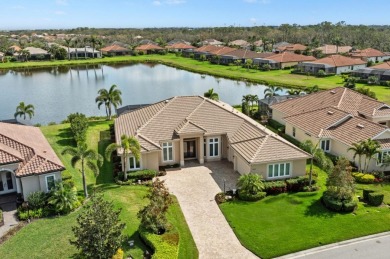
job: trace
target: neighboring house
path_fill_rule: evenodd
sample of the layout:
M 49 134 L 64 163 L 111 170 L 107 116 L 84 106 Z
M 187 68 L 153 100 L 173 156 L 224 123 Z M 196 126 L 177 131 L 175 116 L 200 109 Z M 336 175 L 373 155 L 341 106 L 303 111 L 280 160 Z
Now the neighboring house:
M 76 48 L 69 48 L 69 53 L 70 59 L 89 58 L 101 58 L 101 52 L 88 46 L 84 47 Z M 62 46 L 62 47 L 68 52 L 68 48 L 64 46 Z
M 101 49 L 102 54 L 112 56 L 114 56 L 128 55 L 132 52 L 127 48 L 123 47 L 119 45 L 114 44 L 109 46 L 108 46 Z
M 169 51 L 178 52 L 182 52 L 186 50 L 191 51 L 192 51 L 197 48 L 193 46 L 185 43 L 179 42 L 168 45 L 165 48 Z
M 201 46 L 209 45 L 218 46 L 223 46 L 224 44 L 224 43 L 215 39 L 207 39 L 198 43 L 200 47 Z
M 168 42 L 167 41 L 167 46 L 173 45 L 175 44 L 182 43 L 187 45 L 191 45 L 191 43 L 187 41 L 179 39 L 175 39 L 173 40 L 172 40 Z
M 266 52 L 262 53 L 259 53 L 252 51 L 244 49 L 237 49 L 220 56 L 220 61 L 219 59 L 220 64 L 224 64 L 229 65 L 227 64 L 233 63 L 237 60 L 241 60 L 241 61 L 243 65 L 245 63 L 247 59 L 262 58 L 266 58 L 270 56 L 275 55 L 275 53 Z
M 276 95 L 274 96 L 258 100 L 258 105 L 261 115 L 265 115 L 269 117 L 272 117 L 272 110 L 270 107 L 275 104 L 281 102 L 291 99 L 297 98 L 298 97 L 302 95 Z
M 240 39 L 241 40 L 235 40 L 228 43 L 229 46 L 241 48 L 248 49 L 250 48 L 250 43 L 244 40 Z
M 47 60 L 51 58 L 51 54 L 47 51 L 43 49 L 34 47 L 27 47 L 23 49 L 29 51 L 29 55 L 28 59 L 31 60 Z M 18 54 L 18 58 L 21 60 L 23 60 L 26 58 L 22 55 Z
M 309 140 L 316 144 L 325 151 L 337 156 L 346 156 L 350 161 L 354 161 L 353 157 L 354 153 L 348 150 L 354 143 L 371 138 L 379 142 L 384 153 L 390 152 L 390 131 L 387 126 L 390 126 L 390 106 L 384 103 L 375 100 L 350 89 L 341 87 L 315 93 L 278 103 L 271 106 L 272 110 L 272 118 L 285 126 L 285 133 L 301 142 Z M 380 170 L 381 161 L 378 162 L 374 161 L 370 165 L 369 170 Z M 355 161 L 357 164 L 358 158 Z
M 338 46 L 338 47 L 335 45 L 324 45 L 322 46 L 317 48 L 314 50 L 319 50 L 323 53 L 322 54 L 329 56 L 327 55 L 332 55 L 346 53 L 350 52 L 352 49 L 352 47 L 350 46 Z
M 280 46 L 276 48 L 276 52 L 291 52 L 293 53 L 298 52 L 302 52 L 306 50 L 307 48 L 307 46 L 300 44 L 292 44 L 288 45 Z
M 368 48 L 366 49 L 361 50 L 357 50 L 355 51 L 350 53 L 350 57 L 352 58 L 361 59 L 367 62 L 367 61 L 378 62 L 382 62 L 390 59 L 390 56 L 387 54 L 378 50 L 372 48 Z
M 159 45 L 157 43 L 151 40 L 147 39 L 144 39 L 138 42 L 139 45 L 149 45 L 147 44 Z
M 284 42 L 278 42 L 274 44 L 273 43 L 272 49 L 273 47 L 272 51 L 275 52 L 276 52 L 278 48 L 286 46 L 291 45 L 291 43 L 286 42 L 282 41 Z
M 304 62 L 298 65 L 298 68 L 303 72 L 307 72 L 315 74 L 322 69 L 325 73 L 332 74 L 339 74 L 349 72 L 356 70 L 361 69 L 366 67 L 366 62 L 360 59 L 355 59 L 347 57 L 340 55 L 331 55 L 324 58 L 309 62 Z
M 260 66 L 263 65 L 268 64 L 272 67 L 270 68 L 278 69 L 282 69 L 288 67 L 292 67 L 306 61 L 312 61 L 316 60 L 316 58 L 312 56 L 307 56 L 293 53 L 289 52 L 281 52 L 283 53 L 276 54 L 263 58 L 255 58 L 253 59 L 253 63 Z
M 220 57 L 223 55 L 224 55 L 233 51 L 238 50 L 235 48 L 233 48 L 225 46 L 221 46 L 209 51 L 210 60 L 212 61 L 216 59 L 217 56 Z
M 165 50 L 163 48 L 157 45 L 150 43 L 149 44 L 141 45 L 135 48 L 135 50 L 139 52 L 143 52 L 145 54 L 151 54 L 156 53 L 160 51 Z
M 55 181 L 61 180 L 61 171 L 66 170 L 61 162 L 43 135 L 39 128 L 30 126 L 12 124 L 0 122 L 0 195 L 16 192 L 22 194 L 25 200 L 31 192 L 39 191 L 48 192 L 54 185 Z
M 375 76 L 376 77 L 381 81 L 390 81 L 390 62 L 384 62 L 384 63 L 377 65 L 357 70 L 353 72 L 352 73 L 353 76 L 358 77 L 362 79 L 367 79 L 371 76 Z
M 199 58 L 203 55 L 207 58 L 205 59 L 209 59 L 212 57 L 210 56 L 217 55 L 214 53 L 217 53 L 221 51 L 223 49 L 232 51 L 233 49 L 228 47 L 224 47 L 211 45 L 206 45 L 192 51 L 191 53 L 193 53 L 195 59 L 201 59 Z M 183 54 L 186 53 L 186 55 L 190 52 L 184 51 Z M 229 49 L 226 49 L 227 48 Z
M 158 170 L 160 166 L 176 164 L 185 165 L 188 160 L 195 160 L 202 164 L 207 161 L 215 161 L 226 159 L 232 162 L 235 170 L 242 174 L 246 174 L 250 172 L 261 174 L 267 180 L 285 178 L 305 175 L 306 160 L 311 156 L 238 111 L 228 104 L 218 101 L 214 101 L 201 96 L 177 96 L 145 107 L 121 114 L 115 121 L 115 129 L 116 141 L 119 145 L 122 135 L 135 136 L 141 144 L 141 157 L 139 162 L 130 154 L 126 170 L 152 169 Z M 122 149 L 118 149 L 118 155 L 121 156 Z
M 22 49 L 22 48 L 16 45 L 13 45 L 8 48 L 9 52 L 11 52 L 13 54 L 20 52 Z

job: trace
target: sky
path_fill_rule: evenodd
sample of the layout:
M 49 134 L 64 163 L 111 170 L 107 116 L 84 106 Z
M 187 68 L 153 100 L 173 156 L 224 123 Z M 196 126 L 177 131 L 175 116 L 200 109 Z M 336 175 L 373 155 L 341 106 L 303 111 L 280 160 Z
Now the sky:
M 108 28 L 136 28 L 159 27 L 211 27 L 234 26 L 277 25 L 285 23 L 304 25 L 315 24 L 325 21 L 336 23 L 344 20 L 347 24 L 384 25 L 390 25 L 390 0 L 384 0 L 258 0 L 15 0 L 11 1 L 1 0 L 0 30 L 27 29 L 61 29 L 81 27 Z

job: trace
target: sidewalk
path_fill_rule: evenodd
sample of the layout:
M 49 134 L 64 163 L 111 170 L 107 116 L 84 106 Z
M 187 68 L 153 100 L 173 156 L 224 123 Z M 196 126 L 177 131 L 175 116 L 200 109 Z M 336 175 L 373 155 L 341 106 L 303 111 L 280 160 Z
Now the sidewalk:
M 18 221 L 16 213 L 16 203 L 13 201 L 11 202 L 0 204 L 1 209 L 2 207 L 3 212 L 4 222 L 4 226 L 1 226 L 0 229 L 0 237 L 1 237 L 10 229 L 18 224 Z

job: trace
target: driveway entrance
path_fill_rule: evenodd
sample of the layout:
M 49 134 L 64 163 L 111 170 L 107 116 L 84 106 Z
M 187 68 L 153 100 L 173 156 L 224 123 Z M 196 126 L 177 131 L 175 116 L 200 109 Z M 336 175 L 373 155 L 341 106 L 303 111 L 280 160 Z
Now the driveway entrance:
M 184 215 L 193 237 L 199 251 L 199 259 L 210 258 L 216 259 L 223 258 L 258 258 L 249 251 L 243 247 L 235 235 L 215 201 L 214 196 L 221 191 L 224 185 L 226 190 L 234 189 L 239 174 L 234 172 L 232 163 L 223 161 L 221 162 L 209 162 L 202 165 L 187 164 L 188 167 L 182 168 L 181 170 L 168 172 L 166 176 L 160 178 L 164 180 L 171 193 L 177 197 Z

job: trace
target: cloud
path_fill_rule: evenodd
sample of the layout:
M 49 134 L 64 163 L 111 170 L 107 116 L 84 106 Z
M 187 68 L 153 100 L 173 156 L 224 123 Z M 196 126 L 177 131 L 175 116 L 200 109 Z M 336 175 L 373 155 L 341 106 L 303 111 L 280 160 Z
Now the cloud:
M 68 0 L 56 0 L 56 4 L 59 5 L 65 6 L 68 5 Z
M 255 18 L 251 18 L 249 19 L 251 23 L 256 23 L 257 21 L 257 19 Z
M 162 3 L 160 1 L 156 0 L 157 1 L 153 1 L 152 4 L 156 6 L 160 6 Z
M 55 11 L 54 14 L 59 15 L 64 15 L 67 13 L 63 11 Z

